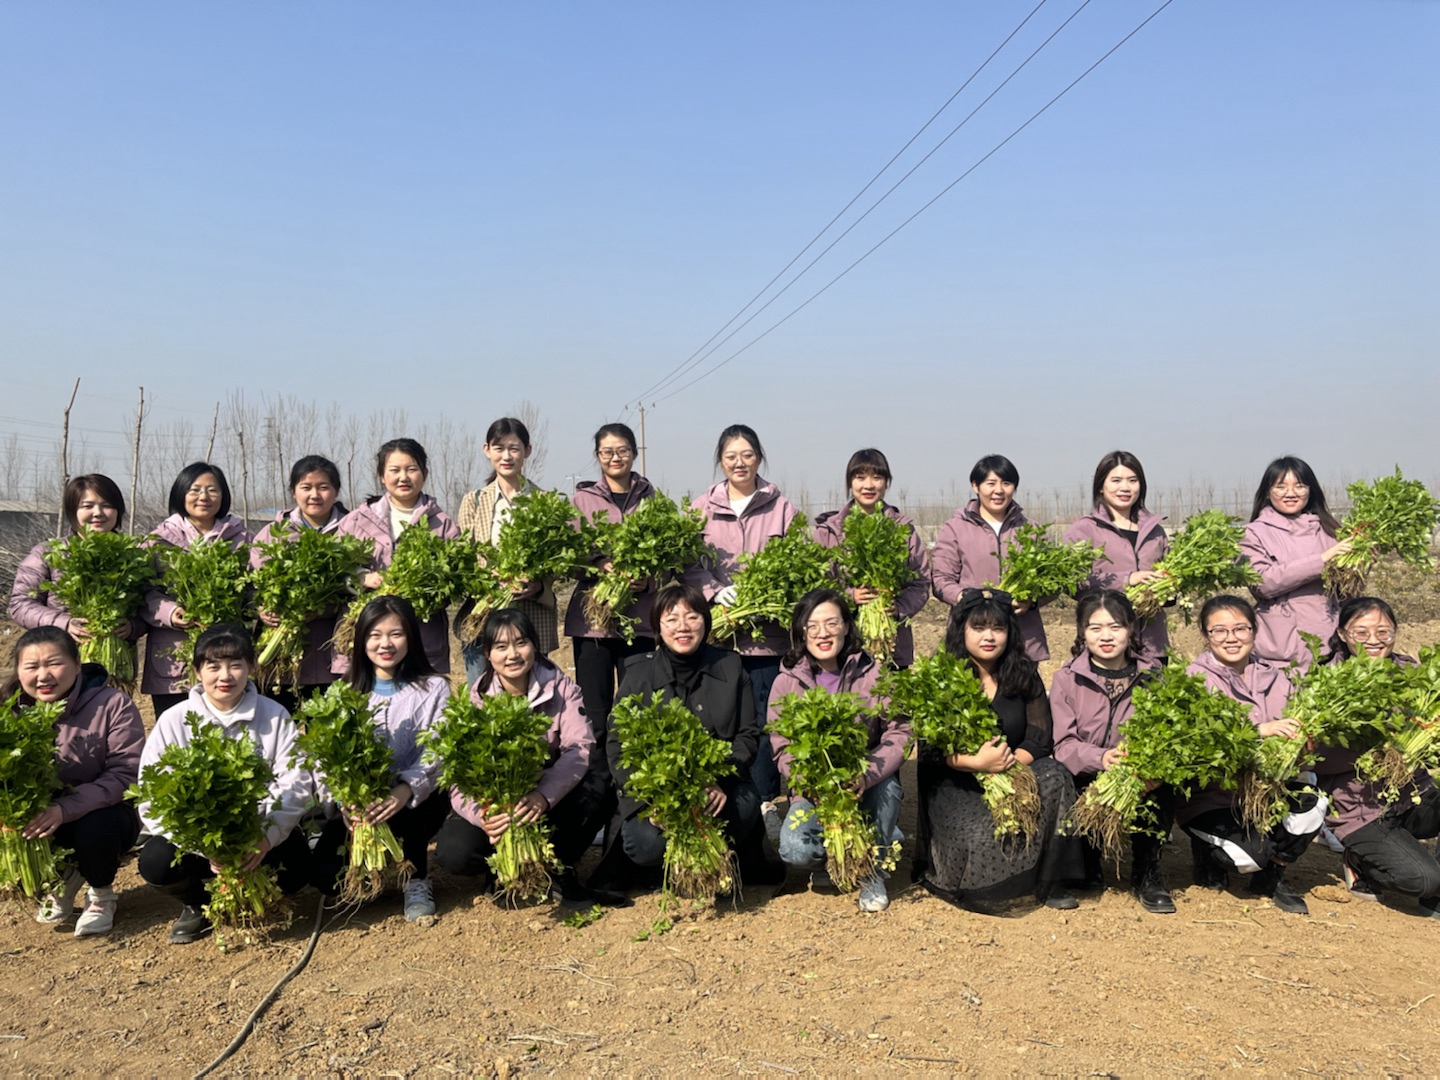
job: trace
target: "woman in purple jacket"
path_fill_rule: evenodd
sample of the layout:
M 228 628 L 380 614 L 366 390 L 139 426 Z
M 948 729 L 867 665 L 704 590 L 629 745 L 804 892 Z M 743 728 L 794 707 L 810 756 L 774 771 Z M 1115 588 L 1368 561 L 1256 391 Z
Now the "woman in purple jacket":
M 170 490 L 168 504 L 169 515 L 152 530 L 160 543 L 185 548 L 198 541 L 223 541 L 238 549 L 250 540 L 246 524 L 231 514 L 231 492 L 221 468 L 206 462 L 193 462 L 180 472 Z M 147 593 L 142 610 L 144 621 L 150 626 L 140 690 L 150 695 L 156 716 L 186 700 L 193 677 L 188 658 L 176 654 L 176 649 L 184 643 L 189 629 L 194 625 L 172 596 L 165 591 L 163 581 Z
M 997 454 L 981 458 L 971 470 L 970 481 L 974 496 L 966 506 L 958 509 L 939 531 L 932 557 L 932 588 L 935 596 L 952 607 L 966 590 L 999 585 L 1013 532 L 1029 521 L 1014 498 L 1020 473 L 1009 459 Z M 1034 662 L 1049 659 L 1048 645 L 1041 615 L 1035 603 L 1015 601 L 1015 609 L 1025 656 Z
M 1327 642 L 1337 628 L 1338 605 L 1320 581 L 1326 562 L 1351 549 L 1350 541 L 1336 542 L 1338 523 L 1327 507 L 1325 495 L 1308 463 L 1289 455 L 1270 462 L 1257 489 L 1241 548 L 1261 578 L 1261 584 L 1251 587 L 1257 601 L 1255 653 L 1265 659 L 1308 667 L 1312 658 L 1300 635 L 1306 631 Z
M 1330 825 L 1344 847 L 1345 880 L 1353 896 L 1375 900 L 1383 889 L 1418 897 L 1418 914 L 1440 919 L 1440 861 L 1418 841 L 1440 835 L 1440 794 L 1427 771 L 1420 770 L 1392 804 L 1381 800 L 1379 786 L 1357 776 L 1355 750 L 1319 746 L 1314 771 L 1331 800 Z M 1348 600 L 1339 611 L 1339 628 L 1330 641 L 1327 662 L 1339 663 L 1361 653 L 1413 666 L 1415 660 L 1394 651 L 1397 620 L 1387 602 L 1370 596 Z
M 862 809 L 875 826 L 877 846 L 888 849 L 898 823 L 902 794 L 898 773 L 911 737 L 909 722 L 885 715 L 873 695 L 881 666 L 864 652 L 852 608 L 843 595 L 831 589 L 815 589 L 798 603 L 791 624 L 791 645 L 770 693 L 769 720 L 776 720 L 783 698 L 819 686 L 831 693 L 854 693 L 865 699 L 872 711 L 854 718 L 868 730 L 869 767 L 862 778 L 859 796 Z M 798 792 L 791 802 L 780 837 L 779 852 L 784 863 L 810 870 L 812 886 L 830 886 L 821 826 L 811 801 Z M 858 905 L 863 912 L 879 912 L 889 907 L 884 871 L 860 883 Z M 791 757 L 786 751 L 788 739 L 773 734 L 772 744 L 779 772 L 789 780 Z
M 257 568 L 266 561 L 258 545 L 273 541 L 278 533 L 291 543 L 306 529 L 327 533 L 338 533 L 340 523 L 348 511 L 339 501 L 341 479 L 338 466 L 321 455 L 307 455 L 294 462 L 288 478 L 295 505 L 288 510 L 278 512 L 275 521 L 263 527 L 250 550 L 250 568 Z M 334 652 L 332 642 L 337 613 L 331 611 L 317 614 L 307 623 L 307 641 L 295 687 L 275 688 L 270 696 L 293 713 L 298 707 L 300 699 L 321 691 L 333 681 Z M 266 626 L 277 626 L 280 620 L 268 611 L 260 610 L 257 615 Z
M 9 598 L 8 615 L 23 628 L 31 629 L 43 626 L 58 626 L 77 641 L 85 641 L 89 636 L 83 619 L 73 618 L 54 592 L 41 589 L 41 584 L 55 580 L 56 573 L 43 559 L 53 540 L 48 539 L 36 545 L 19 565 Z M 123 495 L 113 480 L 101 474 L 88 474 L 71 478 L 65 486 L 62 504 L 65 518 L 72 535 L 84 530 L 99 532 L 117 531 L 123 524 L 126 508 Z M 137 610 L 134 617 L 123 622 L 119 629 L 121 638 L 133 642 L 145 631 Z
M 428 867 L 428 848 L 451 811 L 448 795 L 437 790 L 438 765 L 423 762 L 421 737 L 438 720 L 451 692 L 448 681 L 434 672 L 420 643 L 420 623 L 410 602 L 399 596 L 377 596 L 364 607 L 357 622 L 347 681 L 356 690 L 368 694 L 377 733 L 390 750 L 393 785 L 388 795 L 366 807 L 341 807 L 331 801 L 323 774 L 315 772 L 318 796 L 328 820 L 313 850 L 313 882 L 326 895 L 335 895 L 349 862 L 344 852 L 357 818 L 373 825 L 388 821 L 412 873 L 404 887 L 404 915 L 408 922 L 436 914 Z
M 723 471 L 724 479 L 710 487 L 699 503 L 706 520 L 704 537 L 717 554 L 686 577 L 712 602 L 729 608 L 737 596 L 732 577 L 739 568 L 739 555 L 759 553 L 768 541 L 785 533 L 797 511 L 775 486 L 759 474 L 766 457 L 756 432 L 745 424 L 733 424 L 722 431 L 715 452 L 716 465 Z M 761 640 L 741 639 L 734 643 L 750 682 L 757 717 L 767 714 L 770 690 L 789 642 L 786 628 L 777 622 L 766 626 Z M 753 777 L 761 802 L 762 819 L 772 843 L 777 845 L 782 818 L 774 802 L 782 790 L 768 739 L 763 730 L 753 767 Z
M 1106 454 L 1097 465 L 1092 482 L 1092 511 L 1074 522 L 1064 536 L 1064 542 L 1088 541 L 1104 549 L 1104 556 L 1096 561 L 1082 589 L 1080 595 L 1105 589 L 1121 591 L 1159 576 L 1153 566 L 1168 553 L 1169 544 L 1162 517 L 1145 509 L 1147 487 L 1144 469 L 1136 456 L 1121 449 Z M 1136 654 L 1155 660 L 1163 659 L 1169 644 L 1165 615 L 1161 613 L 1136 625 Z
M 928 599 L 931 585 L 928 551 L 912 521 L 893 506 L 884 502 L 892 477 L 887 457 L 878 449 L 868 448 L 854 452 L 846 466 L 846 483 L 851 498 L 842 509 L 821 514 L 814 523 L 815 538 L 826 547 L 838 547 L 843 542 L 845 521 L 852 514 L 882 513 L 908 528 L 909 546 L 908 566 L 914 577 L 894 598 L 894 613 L 900 622 L 891 663 L 898 668 L 907 668 L 914 660 L 913 631 L 910 620 L 923 609 Z M 873 591 L 865 588 L 850 588 L 850 597 L 859 606 L 876 598 Z
M 1070 772 L 1053 757 L 1052 718 L 1048 699 L 1035 662 L 1025 657 L 1011 597 L 998 590 L 967 590 L 951 610 L 944 649 L 969 664 L 990 699 L 1002 734 L 973 753 L 946 757 L 922 742 L 917 773 L 922 809 L 914 872 L 931 890 L 981 912 L 1031 893 L 1047 906 L 1072 910 L 1079 905 L 1065 884 L 1083 875 L 1083 859 L 1079 842 L 1061 831 L 1077 795 Z M 1018 761 L 1033 769 L 1042 801 L 1041 821 L 1028 843 L 996 840 L 992 814 L 985 804 L 977 774 L 1002 772 Z
M 1054 674 L 1050 692 L 1055 758 L 1068 768 L 1081 792 L 1119 759 L 1123 727 L 1134 711 L 1133 692 L 1154 674 L 1155 662 L 1142 657 L 1138 645 L 1139 622 L 1123 592 L 1103 590 L 1080 597 L 1076 612 L 1077 635 L 1069 662 Z M 1144 908 L 1153 913 L 1174 913 L 1176 908 L 1161 874 L 1160 856 L 1174 820 L 1174 794 L 1167 785 L 1149 792 L 1153 831 L 1130 833 L 1132 857 L 1131 888 Z M 1083 846 L 1085 862 L 1084 888 L 1100 890 L 1105 886 L 1100 852 L 1087 841 Z
M 413 439 L 399 438 L 383 444 L 376 455 L 376 474 L 385 491 L 344 516 L 337 527 L 339 532 L 372 540 L 375 546 L 370 568 L 360 581 L 364 589 L 374 590 L 382 584 L 384 572 L 393 560 L 396 542 L 404 528 L 422 526 L 443 539 L 456 539 L 460 534 L 456 524 L 423 489 L 428 476 L 428 458 L 423 447 Z M 450 673 L 450 638 L 447 612 L 441 610 L 421 625 L 422 644 L 433 669 L 444 676 Z M 337 655 L 332 666 L 334 673 L 344 675 L 348 668 L 348 656 Z
M 140 825 L 134 806 L 124 800 L 126 789 L 136 780 L 145 734 L 140 714 L 128 696 L 106 685 L 107 673 L 98 665 L 81 663 L 77 643 L 57 625 L 30 629 L 18 639 L 14 652 L 15 675 L 0 692 L 0 699 L 7 699 L 19 690 L 21 707 L 40 702 L 62 702 L 65 709 L 56 722 L 56 760 L 62 792 L 21 830 L 24 839 L 51 838 L 54 847 L 71 852 L 62 869 L 61 889 L 43 898 L 36 916 L 40 923 L 58 925 L 70 919 L 80 888 L 89 883 L 86 903 L 73 932 L 77 938 L 111 931 L 119 898 L 112 886 L 121 860 L 138 838 Z
M 587 765 L 596 751 L 579 688 L 540 651 L 536 629 L 522 609 L 510 607 L 491 613 L 478 640 L 487 668 L 471 690 L 471 699 L 480 704 L 486 697 L 504 693 L 527 698 L 534 709 L 553 719 L 547 735 L 552 755 L 535 786 L 510 812 L 486 815 L 480 806 L 453 790 L 450 797 L 455 813 L 440 828 L 435 856 L 440 865 L 454 875 L 480 878 L 483 889 L 494 881 L 487 860 L 511 823 L 532 823 L 544 818 L 549 828 L 556 857 L 563 867 L 555 886 L 562 900 L 579 903 L 591 899 L 576 878 L 575 867 L 604 820 L 606 790 Z
M 1289 794 L 1290 811 L 1282 821 L 1264 833 L 1241 822 L 1232 792 L 1208 787 L 1177 808 L 1176 821 L 1190 835 L 1196 884 L 1219 891 L 1227 886 L 1229 868 L 1252 874 L 1248 888 L 1253 895 L 1270 897 L 1280 910 L 1296 914 L 1309 914 L 1305 900 L 1283 880 L 1287 868 L 1302 856 L 1323 825 L 1328 801 L 1296 783 Z M 1204 677 L 1207 686 L 1251 707 L 1251 718 L 1262 738 L 1295 738 L 1298 732 L 1297 722 L 1282 715 L 1293 686 L 1282 669 L 1255 654 L 1256 612 L 1247 600 L 1231 595 L 1218 595 L 1207 600 L 1200 610 L 1199 626 L 1210 644 L 1186 670 Z

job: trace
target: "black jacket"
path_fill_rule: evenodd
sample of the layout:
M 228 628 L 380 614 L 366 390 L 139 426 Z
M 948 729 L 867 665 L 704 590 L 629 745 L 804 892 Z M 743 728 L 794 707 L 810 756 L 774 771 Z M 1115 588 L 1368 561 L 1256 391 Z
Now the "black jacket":
M 757 719 L 749 675 L 744 669 L 740 655 L 705 643 L 699 653 L 700 682 L 693 691 L 686 691 L 678 682 L 672 670 L 668 654 L 662 648 L 627 659 L 616 699 L 635 694 L 661 693 L 663 700 L 678 698 L 700 721 L 704 729 L 716 737 L 730 742 L 739 780 L 750 781 L 750 766 L 756 755 L 760 731 Z M 619 810 L 622 818 L 634 817 L 642 805 L 625 794 L 628 771 L 620 767 L 620 747 L 615 728 L 611 724 L 606 747 L 607 758 L 619 792 Z

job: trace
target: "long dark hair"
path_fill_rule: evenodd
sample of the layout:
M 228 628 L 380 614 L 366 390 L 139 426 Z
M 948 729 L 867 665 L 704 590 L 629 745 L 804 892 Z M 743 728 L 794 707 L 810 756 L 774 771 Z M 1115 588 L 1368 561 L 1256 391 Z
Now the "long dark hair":
M 16 642 L 11 653 L 11 675 L 0 689 L 0 699 L 7 700 L 21 689 L 18 671 L 21 653 L 27 648 L 49 644 L 58 646 L 77 665 L 81 664 L 80 652 L 76 642 L 68 633 L 57 626 L 45 625 L 30 629 L 20 636 Z
M 537 666 L 548 661 L 540 644 L 537 630 L 528 615 L 518 607 L 509 607 L 493 611 L 487 617 L 477 643 L 483 661 L 484 669 L 476 684 L 476 689 L 483 693 L 494 683 L 496 674 L 488 654 L 496 643 L 502 630 L 513 629 L 521 638 L 530 642 L 535 649 Z
M 1398 621 L 1392 608 L 1386 601 L 1377 597 L 1361 596 L 1346 600 L 1341 606 L 1337 621 L 1337 628 L 1327 644 L 1327 653 L 1322 658 L 1321 663 L 1327 663 L 1336 658 L 1343 660 L 1349 659 L 1353 654 L 1342 634 L 1348 623 L 1364 615 L 1378 611 L 1388 619 L 1392 626 L 1398 630 Z
M 221 501 L 216 516 L 217 521 L 227 516 L 231 507 L 231 491 L 223 471 L 219 467 L 203 461 L 198 461 L 190 464 L 180 471 L 173 484 L 168 497 L 168 512 L 172 515 L 186 516 L 185 505 L 185 496 L 200 477 L 208 473 L 214 476 L 221 493 Z
M 363 609 L 356 623 L 347 680 L 354 689 L 367 693 L 374 689 L 375 681 L 375 667 L 366 650 L 367 639 L 376 624 L 392 614 L 401 620 L 406 639 L 406 653 L 397 667 L 395 681 L 397 685 L 414 683 L 436 674 L 423 645 L 420 622 L 410 601 L 396 595 L 382 595 L 371 599 Z
M 1313 513 L 1319 520 L 1325 532 L 1334 537 L 1339 531 L 1339 522 L 1328 509 L 1324 493 L 1312 469 L 1304 460 L 1292 455 L 1286 455 L 1277 458 L 1268 465 L 1257 488 L 1252 507 L 1251 521 L 1255 520 L 1270 503 L 1270 490 L 1288 473 L 1292 473 L 1298 481 L 1308 488 L 1308 499 L 1300 513 Z
M 1127 628 L 1129 635 L 1125 656 L 1133 661 L 1139 658 L 1138 621 L 1131 603 L 1123 592 L 1107 589 L 1086 594 L 1076 604 L 1076 638 L 1071 651 L 1072 656 L 1079 656 L 1086 652 L 1085 629 L 1089 621 L 1097 611 L 1102 611 Z
M 790 627 L 790 646 L 782 661 L 785 666 L 793 669 L 803 663 L 811 660 L 806 643 L 806 625 L 817 608 L 826 602 L 835 604 L 840 611 L 845 627 L 843 644 L 836 658 L 842 666 L 849 656 L 862 651 L 863 640 L 856 625 L 853 606 L 849 598 L 839 591 L 821 586 L 805 594 L 795 606 Z
M 1109 473 L 1118 467 L 1123 467 L 1134 472 L 1138 478 L 1140 490 L 1139 496 L 1130 508 L 1131 521 L 1136 519 L 1136 511 L 1145 509 L 1145 501 L 1147 486 L 1144 469 L 1136 456 L 1124 450 L 1114 450 L 1104 456 L 1097 465 L 1092 484 L 1092 508 L 1098 510 L 1103 504 L 1103 487 Z
M 402 437 L 385 442 L 377 451 L 375 465 L 376 478 L 381 480 L 381 492 L 366 499 L 367 505 L 377 503 L 384 496 L 383 477 L 388 459 L 394 453 L 403 453 L 411 458 L 419 465 L 426 481 L 429 474 L 428 457 L 422 445 L 414 439 Z
M 731 424 L 722 431 L 717 442 L 715 454 L 715 464 L 717 468 L 721 466 L 727 444 L 736 439 L 743 439 L 749 443 L 756 456 L 756 471 L 765 463 L 765 454 L 757 434 L 750 426 L 743 424 Z
M 65 486 L 62 503 L 65 517 L 73 534 L 82 531 L 78 519 L 79 506 L 87 491 L 92 491 L 118 510 L 115 531 L 119 531 L 123 526 L 126 510 L 125 499 L 117 484 L 105 474 L 94 473 L 72 477 Z
M 947 624 L 944 647 L 951 655 L 966 662 L 979 675 L 979 668 L 965 645 L 965 628 L 985 629 L 992 628 L 1004 630 L 1007 636 L 1005 648 L 998 659 L 994 673 L 997 686 L 997 696 L 1029 701 L 1045 691 L 1036 664 L 1025 656 L 1020 625 L 1007 596 L 1000 593 L 975 597 L 963 596 L 961 601 L 952 607 Z
M 492 422 L 487 429 L 484 440 L 484 444 L 490 444 L 505 436 L 513 436 L 519 439 L 527 454 L 531 452 L 532 446 L 530 434 L 527 427 L 520 419 L 512 417 L 503 417 Z M 492 469 L 483 486 L 487 486 L 498 478 L 498 473 Z M 600 435 L 596 434 L 597 449 Z

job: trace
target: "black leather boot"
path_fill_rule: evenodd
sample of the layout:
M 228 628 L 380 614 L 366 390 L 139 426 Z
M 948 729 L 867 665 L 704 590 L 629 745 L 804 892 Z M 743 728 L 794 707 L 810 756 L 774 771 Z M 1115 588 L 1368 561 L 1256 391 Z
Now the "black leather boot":
M 1217 862 L 1209 845 L 1191 837 L 1192 864 L 1194 883 L 1199 887 L 1223 892 L 1228 884 L 1228 871 Z
M 1272 862 L 1253 875 L 1249 884 L 1249 890 L 1253 895 L 1269 897 L 1280 910 L 1293 914 L 1308 915 L 1308 907 L 1302 896 L 1291 888 L 1284 880 L 1285 866 L 1276 862 Z
M 1143 847 L 1137 844 L 1133 852 L 1132 887 L 1134 894 L 1146 911 L 1158 914 L 1172 914 L 1177 910 L 1172 896 L 1165 886 L 1158 857 L 1159 851 L 1149 846 Z

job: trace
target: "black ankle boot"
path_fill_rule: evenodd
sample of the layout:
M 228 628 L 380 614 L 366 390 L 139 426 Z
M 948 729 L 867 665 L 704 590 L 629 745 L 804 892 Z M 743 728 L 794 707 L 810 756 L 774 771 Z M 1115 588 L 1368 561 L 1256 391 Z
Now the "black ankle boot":
M 1132 879 L 1132 886 L 1134 894 L 1146 911 L 1158 914 L 1175 914 L 1176 908 L 1172 896 L 1165 886 L 1158 859 L 1152 859 L 1135 864 Z
M 1196 886 L 1217 891 L 1224 891 L 1228 884 L 1228 871 L 1218 864 L 1209 845 L 1197 840 L 1192 837 L 1191 842 L 1193 877 Z
M 1279 863 L 1272 862 L 1253 875 L 1249 884 L 1249 890 L 1253 895 L 1269 897 L 1280 910 L 1293 914 L 1308 915 L 1308 907 L 1302 896 L 1291 888 L 1284 880 L 1285 866 Z

